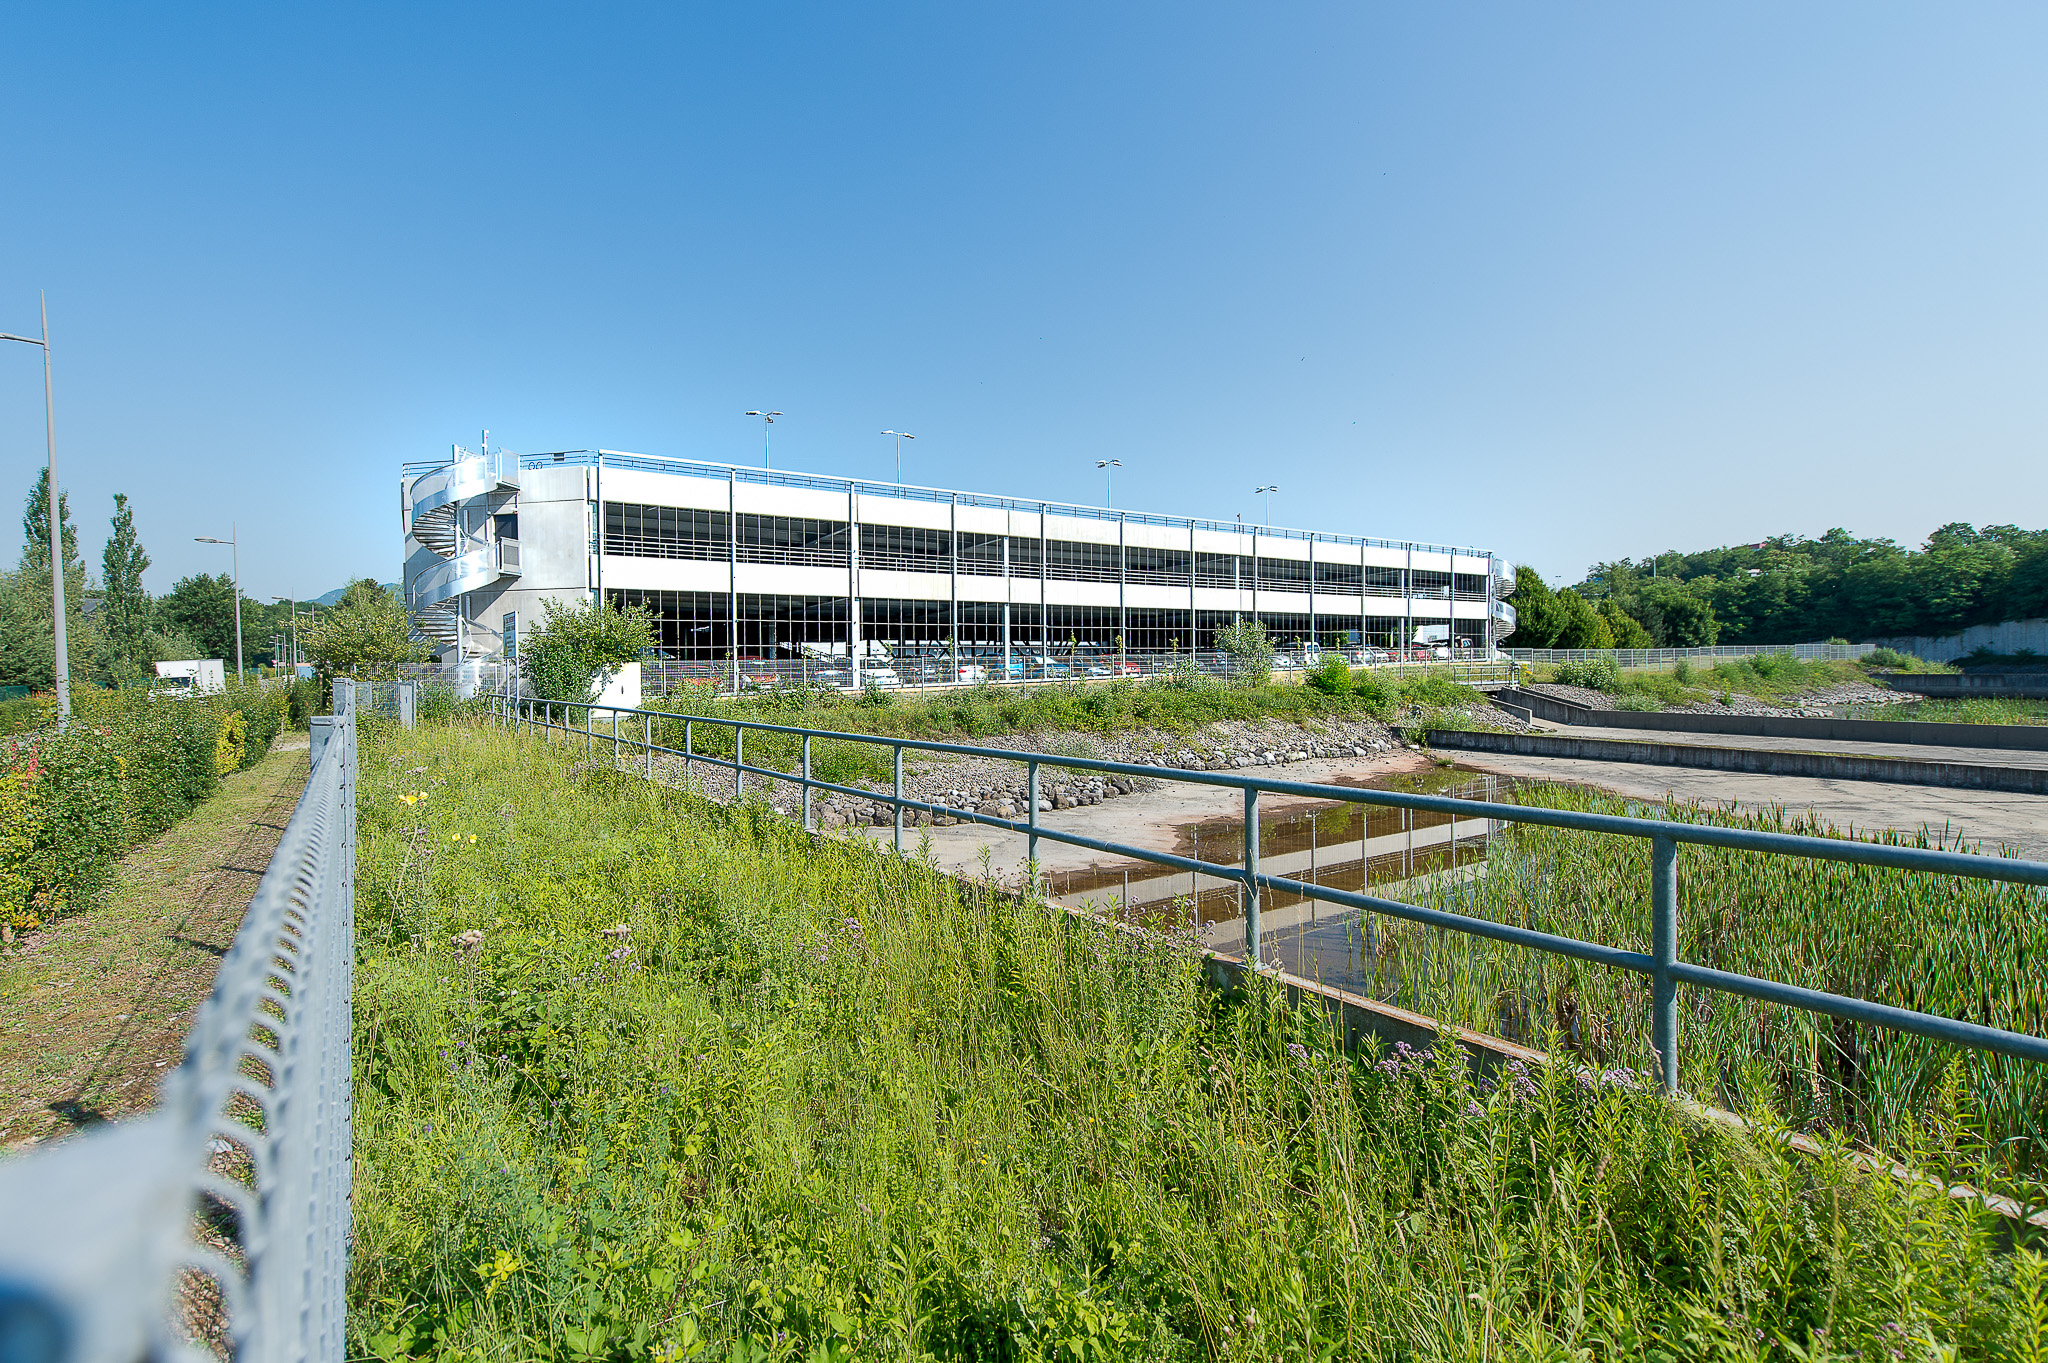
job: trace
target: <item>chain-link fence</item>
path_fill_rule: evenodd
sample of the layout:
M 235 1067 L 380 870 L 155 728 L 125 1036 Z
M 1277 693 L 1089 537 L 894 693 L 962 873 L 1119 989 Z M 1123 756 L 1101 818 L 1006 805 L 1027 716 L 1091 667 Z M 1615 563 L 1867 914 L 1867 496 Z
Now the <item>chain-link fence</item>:
M 334 715 L 316 719 L 313 771 L 155 1110 L 0 1163 L 0 1359 L 8 1363 L 129 1363 L 140 1358 L 226 1358 L 340 1363 L 343 1356 L 351 1156 L 351 1003 L 357 754 L 352 685 L 336 682 Z
M 1849 661 L 1865 656 L 1878 646 L 1871 644 L 1804 643 L 1800 644 L 1745 644 L 1679 648 L 1617 649 L 1557 649 L 1505 648 L 1499 651 L 1518 661 L 1536 663 L 1602 660 L 1613 662 L 1617 667 L 1641 667 L 1687 661 L 1741 658 L 1772 654 L 1785 655 L 1804 661 Z

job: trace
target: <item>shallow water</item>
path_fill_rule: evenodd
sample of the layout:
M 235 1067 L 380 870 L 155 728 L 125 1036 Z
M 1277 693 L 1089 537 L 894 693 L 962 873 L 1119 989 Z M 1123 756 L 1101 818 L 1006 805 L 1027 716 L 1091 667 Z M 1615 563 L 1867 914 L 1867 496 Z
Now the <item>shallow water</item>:
M 1496 820 L 1326 801 L 1292 804 L 1260 817 L 1260 865 L 1263 872 L 1328 887 L 1410 902 L 1425 900 L 1431 889 L 1484 873 L 1489 847 L 1501 828 Z M 1262 957 L 1292 973 L 1385 1001 L 1413 1005 L 1418 966 L 1427 974 L 1429 963 L 1403 959 L 1404 948 L 1381 915 L 1367 914 L 1269 889 L 1261 898 Z M 1143 863 L 1126 863 L 1052 875 L 1049 888 L 1059 903 L 1089 907 L 1153 926 L 1194 927 L 1204 945 L 1234 955 L 1243 952 L 1242 886 L 1220 875 L 1173 871 Z M 1543 783 L 1453 768 L 1343 783 L 1367 788 L 1512 803 L 1518 792 Z M 1243 865 L 1243 819 L 1215 818 L 1179 826 L 1175 853 L 1222 865 Z M 1414 933 L 1400 934 L 1412 956 Z

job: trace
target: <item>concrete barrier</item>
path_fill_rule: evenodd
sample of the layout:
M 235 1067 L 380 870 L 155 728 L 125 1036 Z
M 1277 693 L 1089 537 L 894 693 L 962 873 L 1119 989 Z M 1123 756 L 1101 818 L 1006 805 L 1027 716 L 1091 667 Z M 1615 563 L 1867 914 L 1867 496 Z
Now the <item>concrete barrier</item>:
M 1874 781 L 1958 788 L 2048 794 L 2048 768 L 2005 767 L 1850 754 L 1799 752 L 1552 735 L 1430 730 L 1427 741 L 1434 748 L 1722 770 L 1757 774 Z
M 1979 672 L 1953 675 L 1939 674 L 1883 674 L 1878 679 L 1889 688 L 1934 699 L 2002 698 L 2025 698 L 2048 699 L 2048 673 Z
M 1892 743 L 2034 751 L 2048 751 L 2048 725 L 1987 725 L 1917 721 L 1859 720 L 1818 717 L 1769 716 L 1688 711 L 1642 712 L 1592 709 L 1532 691 L 1505 688 L 1495 703 L 1507 702 L 1549 722 L 1600 728 L 1754 736 L 1793 739 Z

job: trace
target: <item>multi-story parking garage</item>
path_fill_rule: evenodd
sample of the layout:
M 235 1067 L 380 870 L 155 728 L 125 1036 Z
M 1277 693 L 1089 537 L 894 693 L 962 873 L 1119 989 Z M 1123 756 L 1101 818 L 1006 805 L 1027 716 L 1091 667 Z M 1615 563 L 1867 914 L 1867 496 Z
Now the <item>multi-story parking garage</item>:
M 1007 677 L 1041 674 L 1073 659 L 1197 653 L 1211 648 L 1217 628 L 1255 618 L 1285 647 L 1406 648 L 1421 640 L 1489 651 L 1513 629 L 1511 569 L 1484 551 L 603 451 L 524 455 L 456 449 L 447 462 L 406 466 L 401 480 L 406 599 L 447 665 L 474 677 L 479 666 L 516 660 L 519 633 L 539 620 L 542 599 L 603 598 L 652 611 L 664 660 L 704 676 L 737 679 L 781 661 L 833 659 L 854 676 L 886 659 L 941 658 Z

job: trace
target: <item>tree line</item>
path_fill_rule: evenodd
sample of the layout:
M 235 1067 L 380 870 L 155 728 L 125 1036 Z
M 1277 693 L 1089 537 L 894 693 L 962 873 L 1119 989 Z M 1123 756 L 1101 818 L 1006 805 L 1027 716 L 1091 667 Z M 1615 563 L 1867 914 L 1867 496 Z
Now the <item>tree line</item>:
M 1519 623 L 1509 643 L 1518 647 L 1677 647 L 1743 643 L 1783 643 L 1951 634 L 1973 625 L 2048 616 L 2048 531 L 1953 522 L 1936 529 L 1917 550 L 1883 538 L 1859 538 L 1838 527 L 1816 539 L 1784 534 L 1755 544 L 1596 563 L 1581 583 L 1553 592 L 1532 569 L 1518 568 L 1514 601 Z
M 235 588 L 229 574 L 199 574 L 182 578 L 163 596 L 151 596 L 141 580 L 151 561 L 137 534 L 129 498 L 115 493 L 108 537 L 95 575 L 80 553 L 67 493 L 59 493 L 57 509 L 64 574 L 68 656 L 73 679 L 106 688 L 131 685 L 153 678 L 156 661 L 222 658 L 232 668 L 235 655 Z M 41 692 L 54 686 L 53 595 L 48 473 L 45 469 L 29 491 L 22 519 L 25 546 L 13 572 L 0 572 L 0 685 L 24 685 Z M 243 654 L 247 667 L 271 666 L 283 655 L 272 639 L 290 634 L 293 604 L 244 598 L 242 605 Z M 302 642 L 310 642 L 313 603 L 297 603 Z M 402 620 L 404 612 L 394 599 L 389 605 Z

